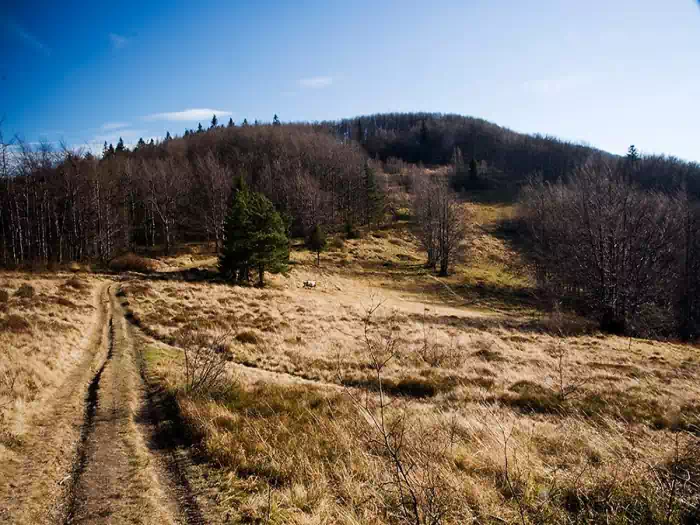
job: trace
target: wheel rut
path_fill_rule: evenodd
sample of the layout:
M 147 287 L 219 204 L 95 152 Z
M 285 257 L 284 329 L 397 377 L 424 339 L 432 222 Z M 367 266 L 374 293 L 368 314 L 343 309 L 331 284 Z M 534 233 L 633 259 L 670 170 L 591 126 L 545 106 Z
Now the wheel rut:
M 153 426 L 157 426 L 162 416 L 156 405 L 148 399 L 138 364 L 137 356 L 122 308 L 111 287 L 108 291 L 109 301 L 103 339 L 103 361 L 88 384 L 84 401 L 84 414 L 70 478 L 70 484 L 65 496 L 60 519 L 53 522 L 57 525 L 92 524 L 153 524 L 157 523 L 186 524 L 201 524 L 205 522 L 183 472 L 176 478 L 161 474 L 159 453 L 150 445 L 151 437 L 140 416 L 145 411 L 152 414 Z
M 72 523 L 80 503 L 77 489 L 88 462 L 88 442 L 95 430 L 95 417 L 97 410 L 100 381 L 106 367 L 113 355 L 114 335 L 113 319 L 110 314 L 108 325 L 108 350 L 107 355 L 102 365 L 92 379 L 88 387 L 85 403 L 85 414 L 76 453 L 76 457 L 72 471 L 70 486 L 68 490 L 68 501 L 63 524 L 68 525 Z

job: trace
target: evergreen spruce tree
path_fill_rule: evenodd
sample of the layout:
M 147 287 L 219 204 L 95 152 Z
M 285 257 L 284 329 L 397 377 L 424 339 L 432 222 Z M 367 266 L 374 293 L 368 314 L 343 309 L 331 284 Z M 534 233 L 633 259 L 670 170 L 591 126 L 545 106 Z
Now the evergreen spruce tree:
M 149 143 L 149 146 L 153 147 L 154 145 L 155 147 L 155 143 L 153 138 L 152 138 Z
M 216 128 L 218 124 L 218 120 L 215 114 L 214 114 L 211 120 L 210 129 L 212 129 Z
M 242 123 L 242 127 L 248 127 L 249 125 L 249 124 L 247 120 L 247 118 L 244 118 L 243 122 Z
M 281 217 L 270 200 L 260 193 L 254 192 L 249 195 L 249 222 L 251 229 L 249 233 L 251 252 L 250 265 L 258 270 L 259 286 L 264 286 L 264 272 L 278 273 L 286 271 L 289 257 L 289 243 L 286 233 L 285 225 Z
M 136 149 L 140 149 L 144 147 L 145 147 L 146 144 L 142 137 L 140 138 L 137 144 Z
M 325 250 L 327 240 L 326 235 L 322 227 L 317 224 L 312 232 L 309 240 L 309 244 L 311 249 L 316 252 L 317 256 L 317 266 L 320 266 L 320 255 L 321 251 Z
M 627 182 L 631 182 L 634 178 L 635 172 L 637 171 L 640 157 L 636 148 L 634 145 L 630 145 L 627 155 L 625 159 L 623 173 Z
M 188 137 L 190 133 L 190 132 L 187 128 L 184 133 L 184 137 Z
M 226 278 L 238 283 L 249 282 L 249 264 L 250 254 L 246 236 L 249 229 L 247 221 L 248 215 L 247 211 L 249 194 L 244 178 L 239 176 L 234 180 L 234 184 L 229 211 L 224 224 L 224 240 L 222 252 L 219 258 L 219 270 Z
M 173 139 L 172 138 L 168 130 L 166 133 L 166 135 L 164 141 L 164 142 L 168 142 Z
M 231 116 L 228 122 L 228 126 L 227 127 L 231 128 L 235 126 L 233 119 L 232 120 Z
M 280 120 L 279 119 L 277 114 L 275 114 L 273 118 L 273 126 L 280 126 L 281 124 Z
M 112 156 L 115 154 L 115 150 L 114 147 L 110 142 L 107 154 L 108 158 L 110 156 Z
M 259 286 L 264 286 L 264 272 L 275 273 L 286 270 L 288 258 L 288 242 L 284 223 L 271 202 L 262 194 L 249 191 L 240 176 L 234 185 L 231 207 L 224 226 L 224 246 L 219 259 L 219 269 L 225 277 L 239 283 L 249 282 L 250 267 L 258 270 Z
M 107 158 L 109 154 L 109 150 L 107 142 L 105 141 L 104 143 L 102 155 L 103 158 Z
M 116 148 L 116 152 L 124 152 L 125 150 L 125 148 L 124 143 L 122 137 L 120 137 Z
M 197 133 L 202 133 L 204 130 L 201 123 L 198 124 Z

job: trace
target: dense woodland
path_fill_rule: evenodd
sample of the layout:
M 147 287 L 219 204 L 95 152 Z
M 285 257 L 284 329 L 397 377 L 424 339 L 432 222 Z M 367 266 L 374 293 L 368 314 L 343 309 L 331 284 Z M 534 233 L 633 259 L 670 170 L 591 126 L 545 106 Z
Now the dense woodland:
M 564 141 L 554 137 L 519 133 L 481 119 L 457 115 L 425 113 L 388 113 L 322 123 L 341 140 L 352 139 L 360 143 L 369 156 L 385 161 L 395 157 L 409 163 L 431 165 L 445 165 L 452 162 L 456 147 L 460 150 L 466 166 L 473 160 L 478 163 L 481 180 L 476 182 L 475 189 L 488 185 L 499 187 L 523 185 L 533 174 L 538 174 L 546 181 L 555 181 L 569 176 L 592 155 L 601 155 L 611 159 L 616 157 L 585 145 Z M 700 165 L 661 155 L 650 155 L 640 158 L 634 180 L 644 188 L 673 192 L 685 186 L 692 195 L 700 198 Z
M 55 152 L 46 147 L 35 149 L 23 146 L 10 163 L 10 150 L 5 147 L 0 198 L 0 262 L 6 266 L 30 263 L 63 263 L 76 260 L 107 260 L 123 252 L 146 246 L 163 246 L 168 253 L 176 242 L 191 240 L 221 242 L 234 177 L 242 176 L 251 188 L 266 195 L 285 219 L 291 235 L 308 235 L 316 224 L 355 225 L 370 218 L 366 205 L 377 188 L 374 172 L 361 148 L 356 144 L 339 142 L 327 132 L 302 125 L 274 125 L 216 128 L 150 145 L 144 144 L 130 152 L 121 145 L 106 147 L 102 157 L 68 151 Z
M 271 124 L 209 125 L 157 143 L 140 141 L 134 149 L 106 144 L 101 155 L 0 141 L 0 264 L 6 267 L 88 260 L 105 262 L 122 253 L 157 247 L 168 253 L 181 241 L 208 241 L 223 249 L 232 204 L 234 180 L 243 180 L 252 192 L 266 196 L 279 214 L 287 235 L 312 238 L 319 228 L 352 233 L 359 225 L 372 225 L 383 218 L 386 174 L 402 174 L 407 163 L 450 166 L 450 187 L 473 196 L 484 190 L 511 200 L 515 188 L 520 196 L 520 245 L 541 288 L 598 320 L 606 331 L 696 337 L 700 331 L 700 211 L 700 166 L 670 157 L 640 155 L 632 148 L 626 159 L 550 137 L 523 135 L 479 119 L 450 115 L 417 113 L 376 115 L 316 124 L 281 124 L 277 116 Z M 443 181 L 396 178 L 411 192 L 418 235 L 427 253 L 428 265 L 446 275 L 466 233 L 456 195 Z

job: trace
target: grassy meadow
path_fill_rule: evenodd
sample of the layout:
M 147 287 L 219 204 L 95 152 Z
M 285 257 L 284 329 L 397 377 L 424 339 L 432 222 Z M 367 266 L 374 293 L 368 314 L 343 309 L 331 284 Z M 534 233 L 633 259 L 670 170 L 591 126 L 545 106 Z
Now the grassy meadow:
M 602 335 L 594 324 L 543 305 L 509 245 L 497 232 L 496 223 L 513 213 L 509 207 L 470 205 L 474 222 L 471 255 L 449 278 L 437 279 L 422 267 L 423 259 L 409 223 L 401 221 L 353 240 L 334 239 L 317 268 L 314 254 L 296 245 L 289 275 L 272 277 L 266 289 L 235 287 L 207 280 L 181 280 L 177 274 L 124 278 L 121 286 L 130 318 L 141 328 L 148 368 L 178 401 L 181 417 L 203 458 L 215 467 L 207 476 L 211 494 L 228 520 L 245 523 L 697 523 L 700 487 L 700 388 L 697 383 L 700 361 L 696 348 L 681 344 Z M 225 380 L 204 392 L 185 389 L 183 354 L 194 334 L 216 341 L 227 363 Z M 316 280 L 316 288 L 304 288 L 305 280 Z

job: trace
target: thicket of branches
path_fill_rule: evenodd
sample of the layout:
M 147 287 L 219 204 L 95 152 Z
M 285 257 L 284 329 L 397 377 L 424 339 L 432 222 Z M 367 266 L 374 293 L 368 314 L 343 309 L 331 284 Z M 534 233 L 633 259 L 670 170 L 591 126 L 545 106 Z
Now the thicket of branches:
M 143 247 L 160 246 L 170 252 L 177 241 L 208 240 L 221 245 L 225 218 L 229 208 L 232 182 L 235 176 L 243 176 L 252 190 L 263 193 L 283 216 L 292 235 L 309 235 L 318 223 L 329 226 L 358 225 L 373 218 L 376 205 L 377 181 L 366 176 L 367 156 L 357 144 L 339 141 L 325 130 L 308 125 L 264 125 L 237 127 L 219 127 L 154 144 L 141 143 L 133 152 L 121 146 L 106 148 L 102 158 L 75 151 L 54 151 L 46 146 L 32 148 L 25 144 L 10 145 L 0 139 L 0 264 L 6 266 L 92 259 L 107 260 L 121 253 Z
M 646 335 L 680 335 L 689 339 L 700 335 L 700 297 L 697 293 L 700 282 L 700 207 L 685 188 L 671 194 L 642 187 L 633 176 L 639 159 L 633 154 L 623 161 L 596 157 L 580 167 L 564 182 L 551 183 L 540 180 L 531 182 L 522 193 L 521 216 L 528 228 L 531 240 L 527 252 L 533 263 L 539 284 L 557 296 L 571 298 L 584 313 L 597 317 L 603 330 L 618 333 L 640 333 Z

